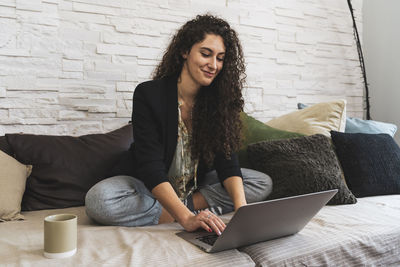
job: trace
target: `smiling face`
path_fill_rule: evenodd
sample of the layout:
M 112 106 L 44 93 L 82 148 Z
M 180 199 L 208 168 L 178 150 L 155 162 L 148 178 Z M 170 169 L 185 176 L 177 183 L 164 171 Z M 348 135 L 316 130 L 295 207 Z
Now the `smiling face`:
M 225 54 L 225 48 L 223 40 L 221 36 L 212 34 L 206 34 L 204 40 L 193 45 L 190 51 L 182 55 L 185 60 L 182 71 L 181 75 L 186 76 L 181 78 L 187 78 L 197 87 L 206 86 L 210 85 L 217 75 L 218 75 L 222 68 Z

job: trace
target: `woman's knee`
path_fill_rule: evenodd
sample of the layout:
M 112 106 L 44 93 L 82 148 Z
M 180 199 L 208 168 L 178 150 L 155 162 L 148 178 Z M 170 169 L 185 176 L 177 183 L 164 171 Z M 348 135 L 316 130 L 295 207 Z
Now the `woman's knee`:
M 126 176 L 116 176 L 109 178 L 105 179 L 94 185 L 87 193 L 85 199 L 86 212 L 88 216 L 97 222 L 103 224 L 110 225 L 115 224 L 115 214 L 121 207 L 116 207 L 122 203 L 120 201 L 116 201 L 134 194 L 137 191 L 129 180 L 134 178 Z
M 105 203 L 108 199 L 117 197 L 116 194 L 126 193 L 126 191 L 134 191 L 135 189 L 131 187 L 127 180 L 130 178 L 133 179 L 132 177 L 124 176 L 114 176 L 116 177 L 111 177 L 103 180 L 99 182 L 90 188 L 86 195 L 85 200 L 85 206 L 101 205 Z
M 265 200 L 272 191 L 273 185 L 272 179 L 266 174 L 255 170 L 242 168 L 242 173 L 243 175 L 246 198 L 249 203 L 254 202 L 261 201 Z
M 98 223 L 106 225 L 135 226 L 139 226 L 152 225 L 157 223 L 161 212 L 161 206 L 157 200 L 152 195 L 141 181 L 129 176 L 118 176 L 106 179 L 93 186 L 88 192 L 86 196 L 86 212 L 89 217 Z

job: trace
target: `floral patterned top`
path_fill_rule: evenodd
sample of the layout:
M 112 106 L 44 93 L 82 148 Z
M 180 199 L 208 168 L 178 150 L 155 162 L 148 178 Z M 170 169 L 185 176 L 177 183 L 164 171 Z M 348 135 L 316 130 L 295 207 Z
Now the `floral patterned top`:
M 182 119 L 180 107 L 183 105 L 178 100 L 178 112 L 179 116 L 178 125 L 178 137 L 176 149 L 170 168 L 167 175 L 168 178 L 180 200 L 186 199 L 197 187 L 197 172 L 198 160 L 191 160 L 191 154 L 190 143 L 191 135 L 188 131 L 185 124 Z

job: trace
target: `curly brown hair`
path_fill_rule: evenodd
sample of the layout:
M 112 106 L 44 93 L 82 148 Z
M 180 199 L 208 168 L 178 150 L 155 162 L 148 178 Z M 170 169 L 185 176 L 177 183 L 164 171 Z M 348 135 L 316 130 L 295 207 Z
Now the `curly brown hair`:
M 204 40 L 207 34 L 214 34 L 222 37 L 225 47 L 225 55 L 222 69 L 210 85 L 202 87 L 196 96 L 192 117 L 192 132 L 191 149 L 193 159 L 198 158 L 202 158 L 209 167 L 214 160 L 216 153 L 220 153 L 224 154 L 226 158 L 230 158 L 231 154 L 239 149 L 242 124 L 240 118 L 240 113 L 243 109 L 244 101 L 242 95 L 242 89 L 246 79 L 244 58 L 242 48 L 236 32 L 230 26 L 225 20 L 209 14 L 199 15 L 182 26 L 173 37 L 161 61 L 154 71 L 153 79 L 160 79 L 164 77 L 177 76 L 181 73 L 185 59 L 181 55 L 190 52 L 193 45 Z

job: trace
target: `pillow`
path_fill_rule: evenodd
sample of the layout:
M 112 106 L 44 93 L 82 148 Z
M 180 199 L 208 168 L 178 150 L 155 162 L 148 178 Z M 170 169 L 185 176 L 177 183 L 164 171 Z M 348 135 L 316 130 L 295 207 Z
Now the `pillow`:
M 304 109 L 295 111 L 271 120 L 266 123 L 269 126 L 283 130 L 302 133 L 306 135 L 321 134 L 326 136 L 330 136 L 330 131 L 332 130 L 344 132 L 345 128 L 346 108 L 346 100 L 337 100 L 332 102 L 320 103 Z
M 271 195 L 266 199 L 273 199 L 303 194 L 333 189 L 339 189 L 338 193 L 327 204 L 349 204 L 356 203 L 356 199 L 347 187 L 342 177 L 340 166 L 333 149 L 329 138 L 323 135 L 315 135 L 284 140 L 266 141 L 248 145 L 248 155 L 254 169 L 260 171 L 269 175 L 273 181 L 273 189 Z
M 379 195 L 396 194 L 400 194 L 400 148 L 391 136 L 387 134 L 341 133 L 332 131 L 331 133 L 336 152 L 342 167 L 347 184 L 352 191 L 357 197 L 361 197 Z
M 0 221 L 4 221 L 19 220 L 24 218 L 20 213 L 21 207 L 21 202 L 25 188 L 26 179 L 30 174 L 33 166 L 22 164 L 12 157 L 0 150 Z
M 298 103 L 297 105 L 298 109 L 303 109 L 308 107 L 309 106 L 302 103 Z
M 110 171 L 124 153 L 129 147 L 133 141 L 132 128 L 131 124 L 106 134 L 94 134 L 77 137 L 67 136 L 54 136 L 23 134 L 6 134 L 7 140 L 15 154 L 17 160 L 25 164 L 34 165 L 31 177 L 27 180 L 26 189 L 22 202 L 22 210 L 33 210 L 61 208 L 84 205 L 84 200 L 86 192 L 95 184 L 101 180 L 108 177 Z
M 393 124 L 389 123 L 382 122 L 370 120 L 365 120 L 357 118 L 347 118 L 346 120 L 346 124 L 345 133 L 363 133 L 376 134 L 383 133 L 388 134 L 392 137 L 394 136 L 397 130 L 397 126 Z
M 12 156 L 12 152 L 10 147 L 5 137 L 6 136 L 0 136 L 0 150 L 6 153 L 11 156 Z
M 263 141 L 279 139 L 284 139 L 297 137 L 304 136 L 303 134 L 295 133 L 281 130 L 273 128 L 259 121 L 243 112 L 240 115 L 243 126 L 241 143 L 241 147 L 238 153 L 239 160 L 241 168 L 250 168 L 251 165 L 248 163 L 247 148 L 248 144 Z
M 358 118 L 347 117 L 346 122 L 345 133 L 368 133 L 372 134 L 385 133 L 390 135 L 393 137 L 395 134 L 397 130 L 397 126 L 394 124 L 376 121 L 370 120 L 365 120 Z M 297 103 L 298 109 L 303 109 L 307 107 L 308 106 L 302 103 Z

